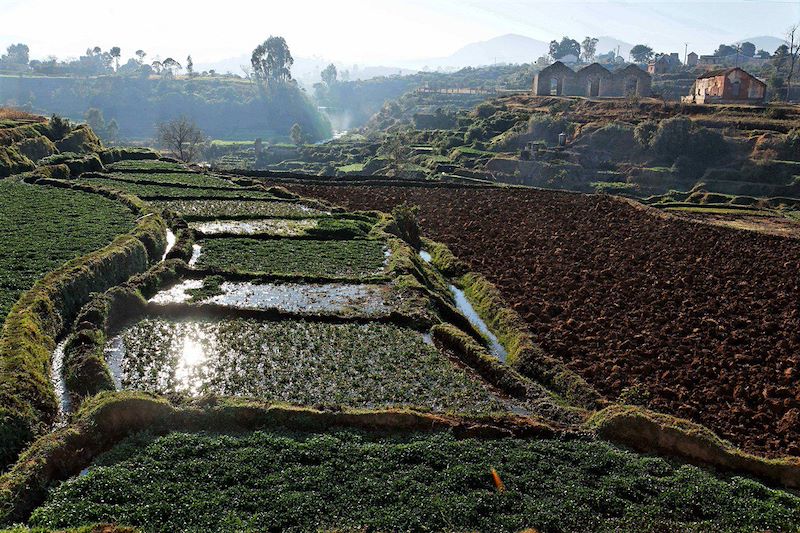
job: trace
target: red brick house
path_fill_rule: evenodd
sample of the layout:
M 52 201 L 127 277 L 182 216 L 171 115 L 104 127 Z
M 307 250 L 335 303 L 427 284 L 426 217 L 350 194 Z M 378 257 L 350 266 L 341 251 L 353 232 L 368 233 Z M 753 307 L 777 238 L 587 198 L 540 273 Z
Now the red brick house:
M 698 77 L 692 87 L 691 94 L 683 97 L 683 101 L 688 103 L 709 104 L 717 103 L 721 104 L 738 103 L 764 104 L 766 97 L 767 84 L 738 67 L 724 69 L 712 70 L 707 72 Z

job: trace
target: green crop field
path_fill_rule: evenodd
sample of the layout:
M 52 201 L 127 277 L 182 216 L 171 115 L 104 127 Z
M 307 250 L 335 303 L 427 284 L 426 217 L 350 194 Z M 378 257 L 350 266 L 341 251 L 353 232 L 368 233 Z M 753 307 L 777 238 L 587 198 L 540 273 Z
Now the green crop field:
M 334 324 L 292 320 L 261 322 L 243 319 L 216 321 L 189 321 L 146 319 L 124 331 L 121 382 L 123 388 L 142 390 L 163 394 L 175 392 L 244 396 L 303 405 L 331 405 L 374 408 L 381 407 L 416 406 L 437 411 L 480 412 L 502 411 L 506 407 L 480 383 L 455 366 L 432 346 L 425 344 L 421 334 L 409 329 L 379 323 L 361 324 Z
M 149 185 L 120 180 L 105 178 L 79 178 L 79 183 L 105 187 L 138 196 L 144 199 L 153 197 L 160 198 L 194 198 L 199 197 L 224 198 L 275 199 L 268 193 L 260 191 L 241 189 L 220 190 L 216 189 L 189 188 L 177 186 L 159 185 Z
M 375 275 L 382 273 L 385 260 L 385 242 L 371 240 L 331 241 L 296 240 L 285 239 L 279 240 L 264 240 L 236 238 L 206 240 L 202 242 L 202 253 L 197 264 L 198 268 L 209 268 L 243 273 L 294 274 L 313 276 L 357 277 Z
M 739 477 L 720 477 L 696 467 L 645 457 L 597 441 L 517 440 L 457 440 L 448 434 L 377 438 L 354 432 L 304 434 L 260 432 L 244 435 L 173 433 L 159 438 L 140 433 L 99 458 L 87 474 L 61 484 L 31 518 L 32 525 L 59 528 L 99 522 L 114 522 L 156 531 L 244 530 L 517 531 L 530 527 L 549 532 L 606 531 L 796 531 L 800 521 L 800 497 Z M 507 489 L 502 493 L 495 488 L 490 471 L 496 469 Z
M 220 218 L 304 218 L 327 215 L 323 211 L 307 207 L 297 203 L 281 201 L 233 200 L 172 200 L 154 201 L 150 203 L 161 209 L 170 210 L 181 214 L 188 220 L 202 220 Z
M 0 181 L 0 324 L 23 291 L 27 290 L 45 273 L 55 269 L 68 261 L 109 244 L 116 236 L 132 229 L 135 217 L 133 213 L 122 205 L 99 195 L 49 187 L 44 187 Z
M 108 178 L 116 180 L 134 182 L 148 182 L 169 185 L 187 185 L 199 187 L 212 187 L 236 189 L 242 188 L 227 180 L 200 173 L 150 173 L 121 172 L 108 174 Z
M 108 169 L 114 171 L 155 171 L 155 170 L 167 172 L 185 172 L 187 168 L 183 164 L 157 160 L 123 160 L 107 166 Z

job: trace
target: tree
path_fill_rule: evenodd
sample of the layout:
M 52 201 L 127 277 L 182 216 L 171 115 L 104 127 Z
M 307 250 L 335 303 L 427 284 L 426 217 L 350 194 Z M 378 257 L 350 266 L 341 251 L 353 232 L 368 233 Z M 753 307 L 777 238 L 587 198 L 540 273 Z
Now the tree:
M 86 122 L 97 135 L 103 137 L 106 132 L 106 123 L 102 111 L 96 108 L 89 108 L 84 116 Z
M 336 83 L 338 75 L 337 69 L 334 64 L 330 64 L 322 71 L 321 76 L 326 85 L 331 86 Z
M 581 55 L 585 63 L 589 63 L 594 61 L 596 53 L 596 48 L 599 41 L 597 38 L 591 38 L 587 36 L 581 44 Z
M 27 68 L 30 61 L 29 54 L 29 47 L 21 43 L 9 45 L 4 55 L 0 57 L 0 66 L 3 66 L 16 69 Z
M 115 46 L 110 49 L 109 53 L 112 58 L 114 58 L 115 64 L 115 71 L 119 71 L 119 61 L 121 54 L 121 48 L 117 46 Z
M 650 61 L 654 57 L 654 52 L 652 48 L 646 45 L 642 44 L 637 44 L 630 50 L 630 55 L 634 61 L 638 63 L 642 63 Z
M 723 44 L 720 44 L 718 48 L 714 51 L 714 56 L 719 57 L 726 57 L 738 54 L 738 50 L 735 46 Z
M 772 57 L 770 53 L 762 49 L 759 49 L 755 56 L 761 59 L 768 59 Z
M 270 84 L 274 82 L 283 83 L 292 79 L 291 74 L 291 68 L 294 61 L 284 37 L 278 37 L 270 36 L 265 42 L 255 48 L 251 57 L 251 63 L 255 77 L 261 81 L 265 81 Z
M 109 143 L 114 144 L 117 142 L 119 134 L 119 127 L 116 119 L 111 119 L 106 127 L 106 139 Z
M 154 60 L 151 64 L 152 69 L 154 70 L 156 74 L 160 74 L 163 68 L 163 63 L 158 60 Z
M 747 57 L 754 57 L 756 54 L 756 47 L 753 43 L 749 42 L 744 42 L 740 44 L 739 49 L 742 54 Z
M 193 121 L 183 115 L 182 117 L 166 122 L 159 123 L 157 129 L 157 140 L 160 146 L 165 149 L 174 157 L 184 162 L 189 163 L 193 161 L 199 155 L 206 140 L 205 135 Z
M 577 58 L 580 58 L 581 45 L 576 41 L 566 36 L 564 36 L 560 42 L 553 40 L 549 46 L 549 54 L 554 60 L 558 60 L 568 55 L 573 55 Z
M 304 136 L 301 125 L 296 122 L 291 128 L 290 133 L 290 137 L 292 141 L 295 145 L 300 146 L 304 143 Z
M 187 74 L 190 78 L 194 76 L 193 60 L 192 59 L 191 55 L 188 55 L 187 58 L 186 66 Z
M 785 66 L 786 92 L 786 100 L 791 99 L 791 90 L 792 82 L 795 72 L 800 54 L 800 36 L 797 31 L 800 30 L 800 26 L 794 25 L 787 29 L 785 34 L 786 48 Z
M 170 75 L 174 74 L 174 71 L 180 71 L 182 68 L 181 64 L 172 58 L 168 57 L 161 64 L 164 71 L 169 73 Z
M 135 54 L 137 57 L 140 64 L 143 64 L 144 60 L 144 59 L 147 55 L 147 53 L 140 49 L 135 52 Z

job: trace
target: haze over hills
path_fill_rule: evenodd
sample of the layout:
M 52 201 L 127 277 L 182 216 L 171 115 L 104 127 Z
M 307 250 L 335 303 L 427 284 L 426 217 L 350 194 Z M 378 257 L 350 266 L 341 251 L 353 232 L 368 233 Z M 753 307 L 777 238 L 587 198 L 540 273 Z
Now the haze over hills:
M 296 57 L 292 73 L 302 83 L 308 86 L 319 81 L 319 72 L 331 63 L 336 64 L 340 71 L 349 70 L 350 79 L 368 79 L 379 76 L 404 75 L 425 69 L 450 71 L 468 67 L 479 67 L 497 63 L 516 64 L 533 62 L 542 55 L 547 55 L 550 43 L 517 34 L 507 34 L 484 41 L 469 43 L 448 56 L 406 60 L 384 65 L 363 65 L 358 68 L 337 60 L 323 57 Z M 200 71 L 213 69 L 220 73 L 232 72 L 238 74 L 242 74 L 242 66 L 250 65 L 249 55 L 244 54 L 240 56 L 211 63 L 198 63 L 197 67 Z M 613 50 L 627 60 L 634 44 L 609 36 L 599 36 L 597 46 L 598 55 Z M 770 36 L 759 36 L 742 39 L 738 42 L 752 42 L 756 47 L 772 53 L 784 42 L 781 38 Z M 689 51 L 694 51 L 700 54 L 711 54 L 714 50 L 696 49 L 689 42 Z M 678 52 L 683 58 L 684 50 L 657 50 L 655 52 Z M 583 39 L 575 37 L 579 42 Z

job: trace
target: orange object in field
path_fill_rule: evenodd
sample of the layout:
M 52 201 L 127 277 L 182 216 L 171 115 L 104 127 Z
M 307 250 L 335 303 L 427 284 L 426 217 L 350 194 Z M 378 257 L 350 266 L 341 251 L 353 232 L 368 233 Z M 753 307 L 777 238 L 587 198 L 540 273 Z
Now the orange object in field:
M 494 483 L 496 487 L 499 492 L 505 492 L 505 486 L 497 471 L 493 468 L 492 467 L 491 472 Z

